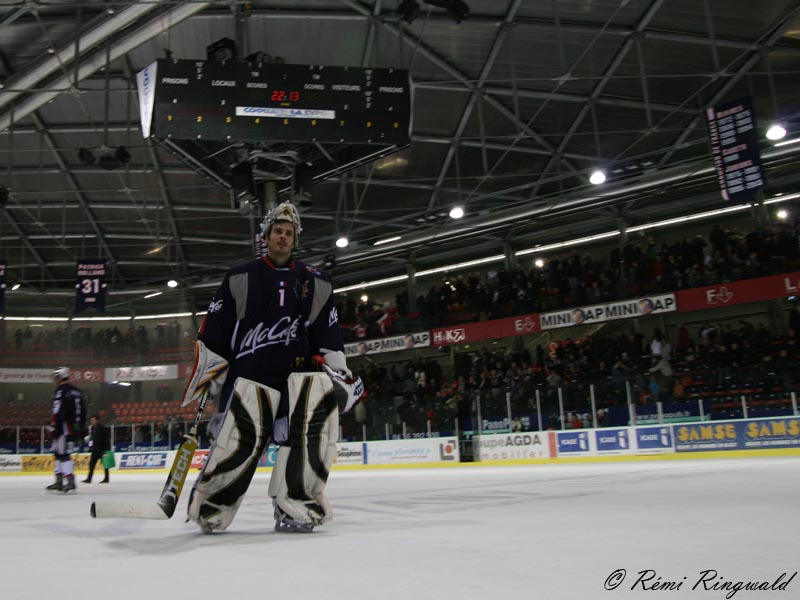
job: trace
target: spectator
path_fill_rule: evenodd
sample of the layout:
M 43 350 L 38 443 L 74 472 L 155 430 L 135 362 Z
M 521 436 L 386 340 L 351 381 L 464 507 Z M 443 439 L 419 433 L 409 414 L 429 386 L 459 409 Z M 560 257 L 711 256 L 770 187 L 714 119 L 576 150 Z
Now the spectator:
M 90 419 L 90 425 L 89 434 L 85 437 L 85 441 L 88 445 L 91 452 L 88 475 L 82 482 L 91 483 L 95 467 L 99 460 L 104 468 L 104 477 L 99 483 L 109 483 L 109 469 L 106 463 L 103 459 L 105 453 L 111 450 L 108 429 L 101 423 L 99 415 L 93 415 Z

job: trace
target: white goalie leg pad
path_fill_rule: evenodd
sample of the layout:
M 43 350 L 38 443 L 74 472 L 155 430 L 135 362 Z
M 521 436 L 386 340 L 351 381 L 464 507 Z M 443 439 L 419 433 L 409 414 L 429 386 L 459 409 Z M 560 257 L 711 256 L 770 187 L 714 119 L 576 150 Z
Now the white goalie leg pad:
M 276 390 L 244 378 L 238 378 L 234 385 L 234 391 L 217 437 L 209 453 L 208 459 L 192 489 L 188 510 L 188 518 L 198 524 L 206 532 L 226 529 L 233 520 L 252 479 L 261 456 L 269 441 L 274 419 L 280 400 L 280 393 Z
M 202 341 L 198 340 L 195 343 L 195 359 L 193 371 L 183 395 L 182 407 L 199 400 L 206 394 L 210 394 L 212 398 L 216 398 L 219 394 L 226 375 L 229 362 L 206 347 Z
M 270 480 L 269 493 L 276 508 L 276 522 L 279 518 L 278 511 L 284 513 L 289 524 L 309 529 L 332 519 L 332 509 L 324 493 L 331 465 L 335 460 L 339 428 L 337 404 L 332 383 L 324 373 L 293 373 L 288 380 L 289 412 L 289 437 L 279 449 Z

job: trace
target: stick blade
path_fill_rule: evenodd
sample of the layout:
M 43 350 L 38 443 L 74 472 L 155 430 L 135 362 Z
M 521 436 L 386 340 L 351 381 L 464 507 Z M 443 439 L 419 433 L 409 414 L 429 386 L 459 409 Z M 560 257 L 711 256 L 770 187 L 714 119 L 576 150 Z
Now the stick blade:
M 142 504 L 115 502 L 93 502 L 90 509 L 90 514 L 92 518 L 102 519 L 113 518 L 134 518 L 156 520 L 165 520 L 171 517 L 157 503 L 149 504 Z

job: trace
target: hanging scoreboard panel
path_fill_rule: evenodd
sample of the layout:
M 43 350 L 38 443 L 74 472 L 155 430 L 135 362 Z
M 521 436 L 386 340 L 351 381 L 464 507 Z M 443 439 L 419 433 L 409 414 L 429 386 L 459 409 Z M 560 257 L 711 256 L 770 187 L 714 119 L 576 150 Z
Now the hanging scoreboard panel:
M 225 62 L 159 59 L 137 75 L 143 135 L 147 137 L 202 140 L 320 142 L 406 145 L 410 140 L 411 96 L 408 71 L 396 69 L 376 69 L 278 64 L 253 64 L 242 61 Z

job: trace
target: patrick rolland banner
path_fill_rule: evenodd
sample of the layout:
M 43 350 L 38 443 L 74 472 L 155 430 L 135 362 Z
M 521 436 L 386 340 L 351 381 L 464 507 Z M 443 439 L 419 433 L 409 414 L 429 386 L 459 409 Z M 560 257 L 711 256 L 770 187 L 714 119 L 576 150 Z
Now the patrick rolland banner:
M 102 313 L 105 313 L 106 272 L 106 262 L 100 259 L 84 259 L 77 262 L 76 277 L 76 315 L 87 309 L 93 308 Z

